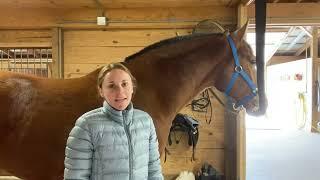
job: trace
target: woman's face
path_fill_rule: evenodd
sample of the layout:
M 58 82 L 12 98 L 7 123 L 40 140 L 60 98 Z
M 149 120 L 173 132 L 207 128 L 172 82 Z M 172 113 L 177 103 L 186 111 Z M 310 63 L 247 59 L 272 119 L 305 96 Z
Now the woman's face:
M 132 97 L 133 91 L 133 87 L 132 80 L 129 74 L 126 72 L 120 69 L 113 69 L 105 75 L 101 89 L 99 86 L 99 92 L 102 98 L 103 98 L 114 108 L 118 110 L 124 110 L 130 104 Z

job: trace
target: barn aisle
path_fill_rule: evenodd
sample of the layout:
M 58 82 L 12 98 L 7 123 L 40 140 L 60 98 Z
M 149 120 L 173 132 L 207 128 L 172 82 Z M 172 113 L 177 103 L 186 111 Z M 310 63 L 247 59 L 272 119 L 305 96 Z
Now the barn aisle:
M 247 180 L 320 180 L 320 134 L 308 133 L 302 131 L 292 130 L 291 131 L 271 129 L 247 129 Z

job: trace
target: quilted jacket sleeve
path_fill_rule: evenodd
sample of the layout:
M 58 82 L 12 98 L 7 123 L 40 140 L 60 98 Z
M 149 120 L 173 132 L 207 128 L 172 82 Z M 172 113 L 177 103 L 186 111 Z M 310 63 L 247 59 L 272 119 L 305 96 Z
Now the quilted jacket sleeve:
M 150 128 L 149 147 L 149 156 L 148 175 L 148 180 L 163 180 L 163 178 L 160 161 L 160 156 L 158 146 L 158 141 L 153 121 L 149 115 L 151 123 Z
M 76 122 L 75 126 L 71 131 L 67 140 L 65 152 L 65 159 L 64 163 L 65 167 L 64 172 L 64 180 L 89 180 L 91 173 L 91 169 L 93 150 L 93 146 L 91 140 L 91 135 L 87 123 L 84 118 L 80 118 Z

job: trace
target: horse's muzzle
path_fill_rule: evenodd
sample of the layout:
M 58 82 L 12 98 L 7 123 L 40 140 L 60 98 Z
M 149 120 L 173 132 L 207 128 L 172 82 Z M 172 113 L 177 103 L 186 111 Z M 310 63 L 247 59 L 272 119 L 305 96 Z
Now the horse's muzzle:
M 267 104 L 267 99 L 265 98 L 264 97 L 260 103 L 260 101 L 259 96 L 255 96 L 252 100 L 245 105 L 246 111 L 249 115 L 256 116 L 260 116 L 265 114 L 267 106 L 268 102 Z

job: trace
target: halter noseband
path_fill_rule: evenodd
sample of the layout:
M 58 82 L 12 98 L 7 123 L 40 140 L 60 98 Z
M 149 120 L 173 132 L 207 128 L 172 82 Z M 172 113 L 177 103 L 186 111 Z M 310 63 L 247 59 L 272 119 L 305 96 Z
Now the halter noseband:
M 228 97 L 229 96 L 232 89 L 236 80 L 239 76 L 240 75 L 245 81 L 249 87 L 251 91 L 252 92 L 248 95 L 244 97 L 234 104 L 234 108 L 236 109 L 243 106 L 244 105 L 249 102 L 252 98 L 256 96 L 258 92 L 258 90 L 256 86 L 245 71 L 243 69 L 239 62 L 237 51 L 237 50 L 233 41 L 230 35 L 228 33 L 227 38 L 227 39 L 232 50 L 232 54 L 233 54 L 235 66 L 234 71 L 232 75 L 231 79 L 225 91 L 225 93 Z

